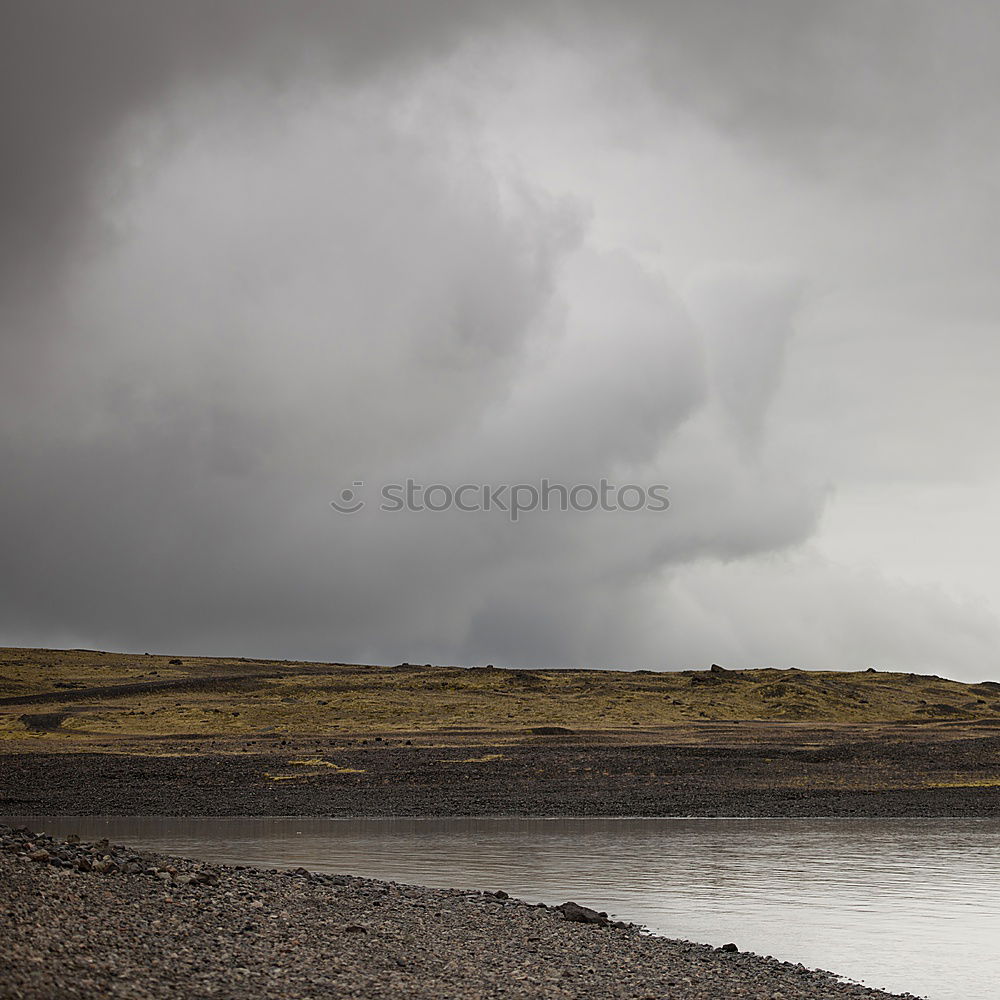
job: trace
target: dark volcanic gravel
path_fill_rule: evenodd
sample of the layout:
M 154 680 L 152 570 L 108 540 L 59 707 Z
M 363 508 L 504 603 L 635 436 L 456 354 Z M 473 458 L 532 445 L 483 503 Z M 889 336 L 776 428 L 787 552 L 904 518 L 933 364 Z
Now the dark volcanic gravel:
M 631 926 L 617 925 L 582 907 L 545 908 L 510 900 L 504 894 L 431 889 L 295 870 L 279 872 L 211 866 L 103 844 L 72 844 L 0 826 L 0 998 L 172 998 L 176 997 L 349 998 L 667 998 L 683 1000 L 886 998 L 891 995 L 838 981 L 833 975 L 748 954 L 650 936 Z
M 1000 787 L 954 786 L 957 773 L 994 773 L 1000 738 L 988 738 L 919 745 L 873 740 L 807 750 L 777 746 L 741 747 L 543 745 L 451 748 L 375 744 L 326 748 L 311 740 L 280 752 L 206 753 L 155 756 L 108 753 L 0 754 L 0 815 L 79 814 L 413 816 L 485 815 L 702 816 L 1000 816 Z

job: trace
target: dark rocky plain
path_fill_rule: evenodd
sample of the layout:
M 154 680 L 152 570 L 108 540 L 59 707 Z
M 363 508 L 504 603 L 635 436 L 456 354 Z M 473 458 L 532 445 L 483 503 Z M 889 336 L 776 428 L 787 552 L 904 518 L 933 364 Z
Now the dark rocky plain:
M 203 742 L 146 747 L 143 753 L 19 753 L 0 755 L 0 815 L 294 815 L 359 816 L 542 815 L 557 816 L 1000 816 L 1000 782 L 994 777 L 1000 754 L 1000 737 L 993 735 L 948 739 L 925 730 L 911 738 L 843 736 L 824 745 L 802 746 L 810 734 L 798 730 L 790 743 L 760 736 L 740 746 L 642 745 L 574 741 L 569 737 L 536 737 L 521 745 L 417 746 L 389 737 L 331 744 L 316 740 L 262 741 L 238 752 L 212 753 Z
M 69 998 L 276 998 L 626 998 L 656 1000 L 833 1000 L 890 998 L 890 994 L 844 982 L 831 974 L 739 951 L 732 942 L 718 948 L 652 936 L 571 901 L 555 908 L 512 900 L 501 889 L 479 892 L 430 889 L 340 875 L 216 866 L 101 843 L 74 843 L 0 826 L 0 997 L 22 1000 Z

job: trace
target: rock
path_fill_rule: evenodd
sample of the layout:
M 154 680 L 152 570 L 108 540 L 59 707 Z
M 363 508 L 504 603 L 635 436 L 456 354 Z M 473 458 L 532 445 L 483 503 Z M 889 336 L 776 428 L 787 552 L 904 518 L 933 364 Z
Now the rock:
M 603 925 L 608 923 L 607 915 L 571 901 L 568 901 L 555 908 L 561 911 L 565 920 L 573 922 L 588 923 Z
M 112 874 L 118 870 L 117 864 L 109 858 L 104 858 L 92 863 L 92 870 L 101 874 Z
M 30 860 L 41 863 L 48 862 L 50 858 L 50 853 L 45 849 L 43 848 L 30 852 L 28 856 Z
M 727 953 L 735 953 L 739 951 L 738 947 L 733 943 L 726 943 L 717 950 Z
M 690 677 L 690 683 L 692 686 L 703 685 L 716 685 L 724 682 L 718 673 L 707 673 L 705 674 L 696 674 Z

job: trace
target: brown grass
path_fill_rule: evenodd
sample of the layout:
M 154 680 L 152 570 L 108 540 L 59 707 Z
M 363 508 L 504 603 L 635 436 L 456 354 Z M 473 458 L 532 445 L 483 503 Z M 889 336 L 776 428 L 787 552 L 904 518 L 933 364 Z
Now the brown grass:
M 77 650 L 0 649 L 0 697 L 48 694 L 44 704 L 0 705 L 0 741 L 66 747 L 100 742 L 183 736 L 225 741 L 311 736 L 327 739 L 368 734 L 469 736 L 487 731 L 497 743 L 540 727 L 561 727 L 577 733 L 649 733 L 663 728 L 719 721 L 760 721 L 773 723 L 898 724 L 1000 722 L 1000 684 L 971 685 L 935 677 L 901 673 L 810 670 L 685 671 L 678 673 L 608 670 L 518 670 L 399 665 L 395 667 L 117 654 Z M 158 690 L 126 694 L 115 693 L 114 685 L 226 677 L 264 674 L 243 690 Z M 31 732 L 21 717 L 66 712 L 59 727 L 47 732 Z M 64 700 L 63 695 L 88 688 L 105 689 L 81 701 Z

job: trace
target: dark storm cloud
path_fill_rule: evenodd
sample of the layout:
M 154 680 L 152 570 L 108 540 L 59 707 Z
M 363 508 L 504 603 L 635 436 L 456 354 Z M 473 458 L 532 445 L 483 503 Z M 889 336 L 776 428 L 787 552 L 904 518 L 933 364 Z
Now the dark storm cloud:
M 286 3 L 174 3 L 12 4 L 0 55 L 0 217 L 0 542 L 0 640 L 332 658 L 683 667 L 704 658 L 865 666 L 873 653 L 909 668 L 946 654 L 929 636 L 963 632 L 952 661 L 962 667 L 993 641 L 996 622 L 881 578 L 847 573 L 808 552 L 786 573 L 774 561 L 815 537 L 830 490 L 829 468 L 874 434 L 811 422 L 848 364 L 819 336 L 794 349 L 818 314 L 833 326 L 829 289 L 873 272 L 887 289 L 909 268 L 935 269 L 934 251 L 905 235 L 928 222 L 943 247 L 954 234 L 907 192 L 915 177 L 938 193 L 979 187 L 973 152 L 997 153 L 980 134 L 998 82 L 989 49 L 998 20 L 986 5 L 735 3 L 666 4 Z M 410 476 L 426 482 L 667 482 L 673 504 L 668 514 L 533 516 L 517 524 L 484 515 L 335 515 L 327 502 L 356 480 L 370 492 Z M 648 220 L 673 253 L 652 264 L 646 241 L 614 236 Z M 874 248 L 854 253 L 850 224 L 872 211 L 862 230 Z M 933 328 L 907 327 L 912 343 L 937 344 Z M 897 326 L 872 340 L 892 360 Z M 902 638 L 899 624 L 916 611 L 923 631 Z M 796 245 L 802 217 L 817 224 L 816 238 Z M 967 156 L 956 174 L 943 157 L 948 144 Z M 651 179 L 632 189 L 621 164 Z M 965 257 L 983 256 L 984 242 L 969 238 Z M 668 264 L 698 259 L 676 280 Z M 881 245 L 880 226 L 903 235 Z M 884 628 L 870 611 L 885 602 Z
M 108 163 L 109 144 L 128 117 L 152 113 L 169 90 L 196 87 L 228 76 L 242 82 L 251 101 L 255 95 L 298 85 L 304 75 L 317 74 L 344 84 L 380 71 L 403 72 L 412 61 L 446 53 L 467 31 L 500 18 L 490 12 L 490 5 L 444 0 L 413 4 L 295 0 L 278 5 L 257 0 L 219 0 L 210 4 L 189 0 L 168 3 L 117 0 L 77 3 L 62 0 L 16 1 L 6 5 L 0 52 L 0 120 L 5 152 L 0 164 L 0 215 L 4 222 L 0 245 L 0 271 L 28 294 L 39 277 L 36 267 L 63 257 L 91 219 L 92 186 Z
M 4 220 L 1 266 L 32 280 L 31 264 L 39 254 L 59 254 L 86 216 L 90 186 L 106 161 L 108 142 L 126 117 L 150 111 L 167 90 L 225 76 L 240 78 L 251 91 L 295 86 L 303 74 L 318 73 L 345 83 L 381 71 L 401 73 L 415 61 L 443 56 L 464 38 L 522 22 L 524 30 L 547 28 L 555 39 L 578 41 L 589 33 L 617 31 L 640 52 L 645 71 L 673 100 L 692 107 L 749 136 L 792 136 L 792 148 L 802 149 L 804 133 L 833 139 L 867 130 L 882 145 L 929 126 L 932 140 L 971 117 L 987 128 L 1000 75 L 994 55 L 1000 29 L 991 3 L 964 3 L 952 8 L 929 2 L 802 4 L 792 0 L 759 0 L 745 5 L 719 0 L 696 4 L 627 2 L 611 9 L 599 4 L 535 5 L 527 19 L 522 5 L 430 0 L 415 4 L 294 0 L 279 5 L 251 0 L 154 2 L 37 0 L 7 4 L 0 62 L 0 115 L 5 153 L 0 169 L 0 212 Z M 821 144 L 816 152 L 840 158 L 845 151 Z
M 337 533 L 354 531 L 334 521 L 326 501 L 341 481 L 451 431 L 457 413 L 476 413 L 505 383 L 531 321 L 550 295 L 552 266 L 575 229 L 562 206 L 524 203 L 505 219 L 487 178 L 475 164 L 439 162 L 434 135 L 402 133 L 380 121 L 385 99 L 331 96 L 305 111 L 269 108 L 235 135 L 196 126 L 190 143 L 174 145 L 154 185 L 130 211 L 120 241 L 89 261 L 77 261 L 59 300 L 38 309 L 59 338 L 26 388 L 8 378 L 3 400 L 7 478 L 2 498 L 9 567 L 2 605 L 11 628 L 41 628 L 52 615 L 84 633 L 96 618 L 119 621 L 132 643 L 142 636 L 212 632 L 236 639 L 249 615 L 258 619 L 254 645 L 278 628 L 277 646 L 319 624 L 336 627 L 362 594 L 370 616 L 380 602 L 363 580 L 390 572 L 393 556 L 373 546 L 353 574 L 336 563 Z M 25 580 L 44 581 L 45 599 Z

